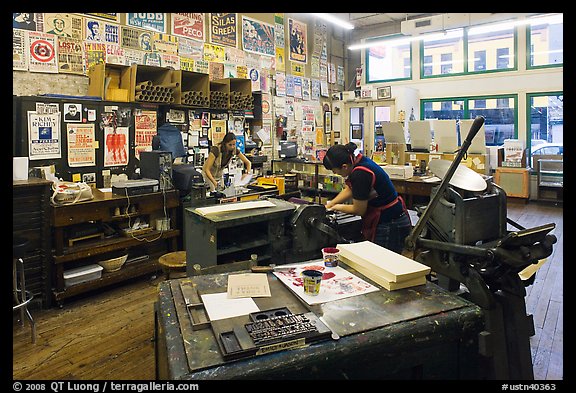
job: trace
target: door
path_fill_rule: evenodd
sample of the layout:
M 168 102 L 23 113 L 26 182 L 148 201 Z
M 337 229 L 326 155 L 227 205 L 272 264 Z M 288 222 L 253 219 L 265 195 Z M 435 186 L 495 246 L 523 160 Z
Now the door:
M 343 143 L 354 142 L 358 147 L 358 151 L 371 158 L 374 151 L 383 151 L 385 143 L 383 134 L 381 124 L 385 122 L 395 121 L 395 104 L 394 100 L 380 100 L 378 101 L 373 101 L 346 103 L 343 130 L 345 137 L 341 139 Z

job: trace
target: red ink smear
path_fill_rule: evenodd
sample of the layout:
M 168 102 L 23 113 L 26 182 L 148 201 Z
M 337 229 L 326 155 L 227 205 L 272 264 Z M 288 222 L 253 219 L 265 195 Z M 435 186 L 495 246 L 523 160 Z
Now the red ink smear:
M 335 277 L 335 273 L 331 272 L 326 272 L 328 273 L 323 273 L 322 278 L 322 280 L 327 280 L 332 278 Z
M 322 271 L 326 268 L 324 266 L 316 265 L 310 265 L 312 266 L 308 266 L 304 268 L 302 269 L 304 270 L 315 270 Z
M 301 278 L 294 278 L 293 282 L 292 280 L 292 285 L 296 286 L 298 287 L 303 286 L 303 279 Z

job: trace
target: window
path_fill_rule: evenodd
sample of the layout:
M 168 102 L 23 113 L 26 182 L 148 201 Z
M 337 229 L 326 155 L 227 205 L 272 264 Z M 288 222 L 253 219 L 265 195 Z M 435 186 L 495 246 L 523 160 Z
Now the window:
M 516 94 L 511 96 L 470 98 L 472 97 L 447 100 L 422 100 L 422 113 L 424 113 L 424 119 L 473 119 L 477 116 L 483 116 L 485 119 L 484 126 L 487 146 L 496 145 L 503 145 L 504 139 L 511 139 L 516 138 L 517 120 L 516 106 L 517 98 Z
M 473 55 L 468 57 L 468 69 L 478 72 L 509 70 L 514 69 L 515 61 L 511 61 L 515 58 L 516 27 L 500 24 L 484 25 L 473 27 L 468 29 L 468 37 L 467 41 L 468 53 Z
M 371 47 L 366 51 L 367 77 L 367 83 L 371 83 L 394 80 L 411 79 L 411 45 L 409 39 L 393 37 L 385 40 L 382 45 Z
M 441 74 L 448 74 L 452 73 L 452 54 L 450 53 L 444 53 L 446 54 L 441 54 Z
M 563 14 L 556 14 L 537 17 L 532 18 L 531 22 L 527 29 L 528 43 L 528 47 L 530 51 L 528 68 L 534 67 L 555 66 L 559 66 L 563 65 Z
M 422 47 L 422 52 L 423 66 L 421 70 L 421 77 L 440 76 L 456 74 L 464 72 L 464 53 L 463 28 L 448 31 L 439 38 L 424 38 L 421 43 Z
M 551 146 L 563 146 L 563 94 L 561 93 L 539 93 L 537 94 L 528 94 L 527 99 L 529 118 L 527 124 L 528 131 L 527 140 L 531 149 L 533 154 L 549 154 L 542 152 L 552 150 Z M 536 153 L 535 148 L 543 148 Z M 561 150 L 558 147 L 555 151 Z
M 426 56 L 424 56 L 423 67 L 423 76 L 429 76 L 433 75 L 433 57 L 430 55 Z

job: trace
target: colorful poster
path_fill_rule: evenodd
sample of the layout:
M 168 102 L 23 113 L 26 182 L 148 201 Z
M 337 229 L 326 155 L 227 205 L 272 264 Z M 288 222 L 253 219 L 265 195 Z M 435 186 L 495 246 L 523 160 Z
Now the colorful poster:
M 106 48 L 106 53 L 105 58 L 106 64 L 111 64 L 126 65 L 126 56 L 125 54 L 126 50 L 119 45 L 115 44 L 110 44 L 105 44 Z
M 253 92 L 255 91 L 259 91 L 261 90 L 260 79 L 260 74 L 259 70 L 255 68 L 251 68 L 249 71 L 249 77 L 251 81 L 251 87 Z
M 13 13 L 13 28 L 31 31 L 43 31 L 43 29 L 38 29 L 37 18 L 43 14 L 33 13 Z
M 153 39 L 153 34 L 148 31 L 136 29 L 128 27 L 122 26 L 121 33 L 121 46 L 126 49 L 135 49 L 139 50 L 152 51 Z
M 86 62 L 85 66 L 88 71 L 93 65 L 105 63 L 106 49 L 106 44 L 98 42 L 84 42 L 85 60 Z
M 56 55 L 56 41 L 57 37 L 51 34 L 32 31 L 28 32 L 29 52 L 29 72 L 58 73 L 58 58 Z
M 194 72 L 202 73 L 205 74 L 209 74 L 209 62 L 202 60 L 195 60 L 194 63 Z
M 157 111 L 143 111 L 140 113 L 135 115 L 135 155 L 138 160 L 141 151 L 152 151 L 152 139 L 157 133 Z
M 222 141 L 227 131 L 226 124 L 226 120 L 222 120 L 212 119 L 210 126 L 210 138 L 212 142 L 212 145 L 216 145 Z
M 303 92 L 302 85 L 302 78 L 300 77 L 294 77 L 294 97 L 297 98 L 303 98 L 302 95 L 302 90 Z
M 276 95 L 282 97 L 286 95 L 286 76 L 287 75 L 282 72 L 276 72 Z
M 68 38 L 83 39 L 82 31 L 83 27 L 82 23 L 83 21 L 81 17 L 76 17 L 70 14 L 62 13 L 44 13 L 44 32 L 62 37 Z
M 303 77 L 302 80 L 302 96 L 303 100 L 307 101 L 310 100 L 311 96 L 311 92 L 310 79 L 308 78 Z
M 128 144 L 129 132 L 128 134 L 129 127 L 121 127 L 105 126 L 104 129 L 105 146 L 104 155 L 104 165 L 105 167 L 121 165 L 128 165 L 128 155 L 127 153 L 129 148 Z M 143 150 L 137 150 L 137 157 L 139 157 L 139 153 Z M 149 150 L 151 150 L 151 144 Z
M 69 123 L 67 126 L 67 147 L 68 167 L 79 167 L 92 166 L 96 165 L 96 153 L 94 123 L 89 124 L 75 123 Z
M 126 25 L 151 30 L 158 32 L 165 33 L 166 31 L 166 14 L 164 13 L 138 12 L 140 13 L 126 13 Z
M 293 61 L 303 63 L 307 63 L 307 29 L 306 24 L 295 20 L 291 18 L 288 18 L 288 25 L 290 45 L 290 54 L 289 52 L 290 60 Z
M 236 78 L 237 76 L 237 72 L 236 65 L 234 64 L 228 63 L 224 63 L 224 78 Z
M 275 52 L 276 50 L 276 68 L 275 66 L 276 71 L 280 71 L 283 72 L 286 70 L 285 55 L 285 50 L 284 48 L 276 47 Z
M 61 112 L 46 114 L 39 114 L 32 111 L 28 111 L 28 125 L 29 159 L 34 160 L 57 159 L 61 158 L 61 150 L 60 146 L 61 136 L 60 128 L 61 120 Z
M 85 74 L 84 51 L 84 47 L 81 40 L 77 40 L 70 38 L 59 37 L 58 40 L 58 70 L 60 73 L 75 74 L 81 75 Z
M 275 44 L 276 48 L 284 48 L 285 46 L 284 31 L 285 33 L 284 26 L 284 14 L 280 14 L 276 13 L 275 16 Z
M 210 62 L 218 62 L 223 63 L 225 60 L 225 48 L 222 46 L 205 43 L 203 53 L 203 60 Z
M 248 52 L 255 53 L 262 55 L 275 57 L 274 40 L 274 29 L 273 25 L 262 22 L 243 16 L 242 17 L 242 39 L 243 49 Z
M 187 38 L 198 41 L 205 41 L 205 13 L 171 13 L 171 33 L 174 35 Z
M 196 60 L 203 60 L 203 43 L 201 42 L 181 37 L 178 40 L 178 55 L 190 58 Z
M 237 47 L 237 13 L 210 13 L 210 42 L 214 44 Z
M 286 77 L 286 96 L 294 97 L 294 76 L 290 74 L 287 74 Z
M 177 55 L 178 53 L 178 37 L 162 33 L 153 33 L 153 50 L 157 52 L 170 54 Z
M 237 78 L 248 79 L 248 71 L 246 66 L 237 65 L 236 68 L 236 70 Z
M 262 119 L 265 120 L 271 120 L 272 118 L 272 111 L 271 98 L 270 94 L 264 93 L 262 93 L 262 106 L 261 104 L 262 110 Z
M 316 79 L 311 79 L 311 100 L 315 101 L 319 101 L 320 97 L 320 80 Z

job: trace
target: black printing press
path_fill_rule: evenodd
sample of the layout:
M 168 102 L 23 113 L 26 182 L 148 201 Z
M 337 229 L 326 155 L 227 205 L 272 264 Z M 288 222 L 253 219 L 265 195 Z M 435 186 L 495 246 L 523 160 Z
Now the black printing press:
M 443 180 L 432 192 L 431 201 L 423 211 L 419 212 L 420 219 L 406 241 L 406 248 L 414 252 L 417 261 L 431 267 L 432 271 L 437 273 L 438 284 L 446 289 L 456 292 L 481 307 L 485 318 L 485 326 L 479 337 L 479 351 L 485 361 L 485 375 L 491 379 L 515 379 L 530 380 L 534 379 L 529 338 L 535 334 L 532 316 L 526 314 L 525 287 L 534 283 L 535 274 L 523 281 L 518 273 L 550 255 L 557 239 L 551 232 L 555 227 L 554 223 L 531 228 L 524 228 L 507 217 L 506 192 L 489 178 L 485 178 L 466 167 L 458 165 L 484 121 L 480 116 L 475 119 L 468 135 L 454 161 L 434 160 L 430 162 L 430 170 Z M 509 223 L 516 230 L 507 230 Z

